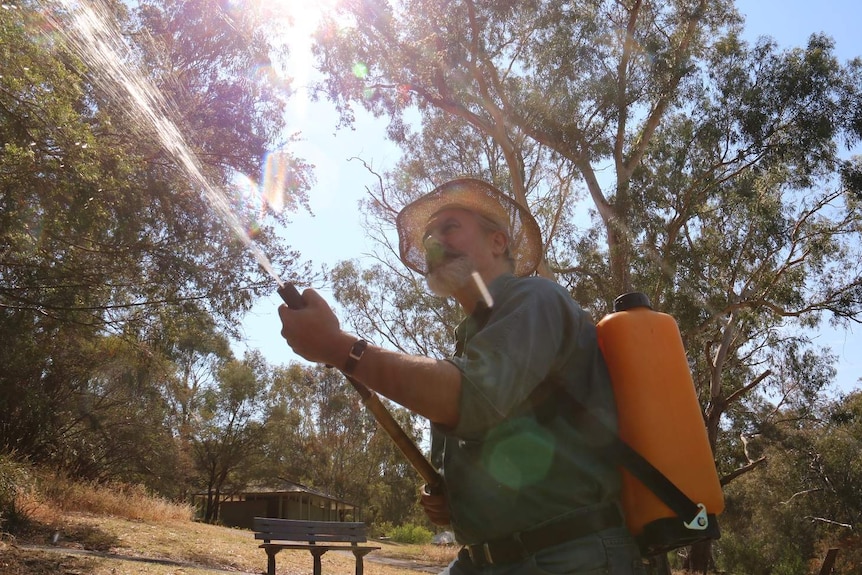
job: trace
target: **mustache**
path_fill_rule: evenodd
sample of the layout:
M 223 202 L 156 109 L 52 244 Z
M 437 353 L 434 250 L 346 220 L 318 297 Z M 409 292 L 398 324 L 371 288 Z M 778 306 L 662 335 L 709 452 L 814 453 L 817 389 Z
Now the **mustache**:
M 426 260 L 429 270 L 444 263 L 466 256 L 462 252 L 446 249 L 440 244 L 432 246 L 428 246 L 426 253 Z

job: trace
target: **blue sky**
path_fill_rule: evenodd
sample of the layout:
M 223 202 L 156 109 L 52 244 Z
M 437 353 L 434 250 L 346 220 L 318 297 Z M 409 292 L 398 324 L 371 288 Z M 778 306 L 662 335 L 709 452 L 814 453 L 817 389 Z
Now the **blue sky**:
M 383 139 L 385 123 L 360 113 L 354 131 L 336 131 L 334 114 L 328 104 L 322 102 L 312 103 L 303 98 L 301 90 L 291 105 L 290 127 L 302 132 L 303 140 L 295 148 L 296 153 L 315 165 L 317 182 L 311 194 L 310 203 L 314 216 L 296 214 L 285 231 L 289 242 L 315 263 L 331 266 L 341 260 L 366 258 L 373 248 L 364 236 L 356 205 L 367 187 L 374 187 L 375 180 L 360 163 L 348 159 L 359 156 L 379 171 L 387 169 L 397 160 L 398 150 Z M 739 0 L 737 6 L 746 19 L 746 36 L 750 41 L 761 35 L 771 36 L 784 48 L 803 46 L 811 34 L 822 32 L 835 38 L 837 55 L 843 61 L 862 55 L 862 36 L 859 32 L 859 24 L 862 20 L 862 4 L 855 0 L 822 0 L 818 2 L 798 0 Z M 299 361 L 279 335 L 280 327 L 276 309 L 280 302 L 273 286 L 273 295 L 260 301 L 244 321 L 245 340 L 234 347 L 239 354 L 246 348 L 259 349 L 270 363 L 277 364 Z M 859 357 L 862 346 L 862 325 L 851 334 L 825 328 L 814 335 L 817 346 L 829 346 L 840 358 L 837 385 L 844 390 L 861 387 L 857 381 L 862 375 L 862 362 Z M 297 76 L 297 86 L 302 85 L 302 73 Z

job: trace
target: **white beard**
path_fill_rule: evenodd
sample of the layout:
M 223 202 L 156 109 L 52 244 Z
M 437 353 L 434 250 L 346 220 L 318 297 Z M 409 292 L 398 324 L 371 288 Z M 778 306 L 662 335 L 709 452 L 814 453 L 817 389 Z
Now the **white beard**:
M 460 256 L 436 267 L 427 274 L 426 281 L 430 291 L 435 295 L 442 298 L 446 298 L 451 296 L 458 290 L 466 285 L 470 281 L 474 266 L 466 256 Z

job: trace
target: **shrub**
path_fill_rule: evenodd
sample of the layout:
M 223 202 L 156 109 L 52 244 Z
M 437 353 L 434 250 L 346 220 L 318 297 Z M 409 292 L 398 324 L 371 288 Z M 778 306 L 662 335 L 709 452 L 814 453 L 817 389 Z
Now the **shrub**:
M 398 543 L 419 544 L 430 544 L 433 534 L 427 528 L 412 524 L 405 524 L 391 529 L 387 534 L 390 539 Z
M 369 524 L 368 527 L 368 533 L 370 538 L 375 538 L 388 537 L 389 532 L 391 532 L 393 528 L 392 523 L 387 521 L 376 521 Z
M 27 490 L 32 488 L 32 480 L 28 468 L 24 465 L 15 461 L 12 455 L 0 454 L 0 531 L 11 533 L 15 533 L 19 531 L 28 523 L 29 519 L 27 512 L 23 509 L 20 496 Z

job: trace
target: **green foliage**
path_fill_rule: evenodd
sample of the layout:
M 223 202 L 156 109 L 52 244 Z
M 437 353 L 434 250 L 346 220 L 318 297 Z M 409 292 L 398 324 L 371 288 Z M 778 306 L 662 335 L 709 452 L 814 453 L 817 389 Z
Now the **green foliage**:
M 32 488 L 32 483 L 29 468 L 23 464 L 16 461 L 13 456 L 0 452 L 0 533 L 14 533 L 26 526 L 29 520 L 27 510 L 22 508 L 20 496 L 23 491 Z
M 111 77 L 80 50 L 68 14 L 27 0 L 0 11 L 0 111 L 0 336 L 5 344 L 0 352 L 0 445 L 40 462 L 56 464 L 79 476 L 95 479 L 117 477 L 148 482 L 177 496 L 185 492 L 188 457 L 186 427 L 201 406 L 201 388 L 215 369 L 213 358 L 229 354 L 227 340 L 256 296 L 271 285 L 230 226 L 220 218 L 176 157 L 167 152 Z M 287 88 L 266 76 L 250 79 L 247 72 L 276 53 L 263 35 L 250 34 L 265 17 L 260 12 L 244 10 L 227 15 L 216 1 L 198 0 L 191 2 L 142 3 L 136 10 L 111 2 L 106 17 L 125 33 L 119 37 L 123 69 L 136 72 L 159 89 L 162 100 L 179 108 L 165 109 L 166 119 L 180 125 L 209 182 L 226 190 L 225 200 L 242 217 L 260 211 L 231 196 L 229 184 L 237 172 L 256 173 L 268 147 L 276 143 L 284 127 L 282 112 Z M 296 270 L 296 257 L 266 224 L 255 238 L 280 270 Z M 303 204 L 311 167 L 293 158 L 293 210 Z
M 414 544 L 427 544 L 431 543 L 433 533 L 425 527 L 408 523 L 406 524 L 393 527 L 386 532 L 386 536 L 397 543 Z
M 388 533 L 393 529 L 393 524 L 388 521 L 379 520 L 369 524 L 368 531 L 370 538 L 375 538 L 388 537 Z
M 254 465 L 261 455 L 265 433 L 262 420 L 263 410 L 260 405 L 268 390 L 265 368 L 259 355 L 250 354 L 241 361 L 228 361 L 220 366 L 216 375 L 216 385 L 203 390 L 200 409 L 196 420 L 191 424 L 189 439 L 192 459 L 199 479 L 198 489 L 207 494 L 203 520 L 213 522 L 217 519 L 221 496 L 228 493 L 231 487 L 244 485 L 243 470 Z
M 835 573 L 855 573 L 853 566 L 861 563 L 852 528 L 862 515 L 860 507 L 862 478 L 857 454 L 862 445 L 862 429 L 860 425 L 860 393 L 854 393 L 830 402 L 813 414 L 807 415 L 798 410 L 788 409 L 781 412 L 772 426 L 761 436 L 750 441 L 760 443 L 757 447 L 767 458 L 767 463 L 751 473 L 741 476 L 726 488 L 727 509 L 722 518 L 723 537 L 717 542 L 719 565 L 733 573 L 768 574 L 780 569 L 784 573 L 809 573 L 812 566 L 822 560 L 826 549 L 834 547 L 841 549 Z
M 853 161 L 849 161 L 842 164 L 841 171 L 841 176 L 842 182 L 848 194 L 853 196 L 857 200 L 862 200 L 862 158 L 856 157 Z
M 337 371 L 319 366 L 308 367 L 292 365 L 273 370 L 273 382 L 267 403 L 264 428 L 265 456 L 254 474 L 262 483 L 277 477 L 289 478 L 349 502 L 361 504 L 365 521 L 373 525 L 386 521 L 397 524 L 421 520 L 423 516 L 418 507 L 419 478 L 390 437 L 376 424 L 373 417 L 362 405 L 358 394 Z M 418 442 L 421 434 L 414 417 L 397 405 L 387 404 L 389 411 L 409 436 Z

